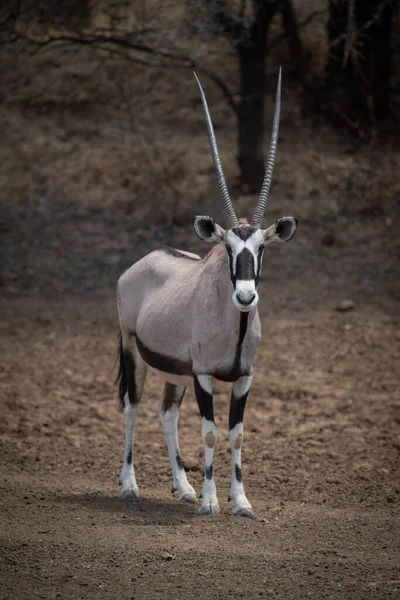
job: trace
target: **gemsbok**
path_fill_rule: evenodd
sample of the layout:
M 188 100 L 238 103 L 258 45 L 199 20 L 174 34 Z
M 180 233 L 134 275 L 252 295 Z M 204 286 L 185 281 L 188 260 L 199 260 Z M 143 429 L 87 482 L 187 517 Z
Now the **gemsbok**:
M 232 460 L 231 484 L 229 497 L 234 503 L 234 514 L 255 519 L 252 508 L 245 494 L 242 478 L 241 453 L 243 438 L 243 416 L 253 374 L 253 363 L 261 338 L 261 326 L 257 308 L 259 298 L 257 290 L 260 277 L 264 248 L 268 243 L 289 241 L 296 231 L 297 220 L 292 217 L 282 217 L 265 230 L 261 228 L 269 194 L 278 138 L 281 100 L 281 75 L 279 71 L 273 128 L 265 175 L 259 199 L 251 223 L 237 218 L 228 191 L 205 95 L 197 76 L 213 160 L 229 226 L 225 230 L 209 216 L 196 216 L 193 221 L 194 229 L 200 240 L 217 243 L 203 259 L 192 253 L 167 247 L 156 249 L 137 262 L 120 277 L 117 290 L 120 333 L 118 382 L 121 408 L 124 412 L 125 426 L 125 453 L 120 479 L 123 497 L 136 499 L 140 496 L 133 465 L 133 441 L 139 406 L 148 366 L 166 382 L 160 408 L 160 414 L 172 467 L 173 484 L 172 492 L 178 491 L 181 501 L 197 502 L 195 490 L 188 482 L 179 447 L 178 434 L 179 409 L 187 386 L 193 383 L 202 423 L 202 437 L 205 455 L 205 474 L 199 513 L 203 515 L 216 515 L 220 511 L 214 479 L 213 458 L 217 435 L 213 409 L 212 378 L 233 383 L 229 410 L 229 438 Z

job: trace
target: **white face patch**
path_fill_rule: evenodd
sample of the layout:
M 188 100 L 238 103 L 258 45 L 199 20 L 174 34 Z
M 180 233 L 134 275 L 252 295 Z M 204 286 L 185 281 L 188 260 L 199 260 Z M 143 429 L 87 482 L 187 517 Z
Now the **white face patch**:
M 264 246 L 264 240 L 261 229 L 249 227 L 253 232 L 245 239 L 236 234 L 233 230 L 239 230 L 245 233 L 247 228 L 242 227 L 242 228 L 237 227 L 232 230 L 229 230 L 227 234 L 226 243 L 227 247 L 231 249 L 231 266 L 232 274 L 236 277 L 237 263 L 238 255 L 246 248 L 253 255 L 254 261 L 255 273 L 258 273 L 259 263 L 259 250 L 260 246 Z M 244 234 L 243 237 L 247 237 Z
M 229 259 L 232 282 L 234 286 L 233 301 L 235 305 L 239 310 L 246 312 L 256 307 L 259 298 L 256 289 L 260 275 L 263 251 L 265 243 L 261 230 L 255 227 L 249 226 L 243 227 L 236 227 L 228 231 L 227 236 L 226 243 Z

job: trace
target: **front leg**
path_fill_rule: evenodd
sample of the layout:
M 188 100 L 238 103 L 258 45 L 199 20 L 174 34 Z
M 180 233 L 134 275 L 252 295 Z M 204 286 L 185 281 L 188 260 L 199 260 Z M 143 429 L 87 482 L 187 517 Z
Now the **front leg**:
M 252 376 L 243 376 L 234 383 L 232 389 L 229 419 L 229 437 L 232 459 L 232 473 L 231 486 L 229 498 L 234 501 L 234 513 L 237 515 L 252 518 L 256 518 L 252 510 L 252 508 L 245 494 L 242 480 L 241 461 L 241 450 L 243 439 L 243 418 L 247 397 L 252 381 Z
M 202 493 L 202 505 L 199 511 L 200 514 L 213 516 L 219 513 L 220 509 L 216 493 L 216 488 L 214 480 L 213 463 L 214 450 L 217 438 L 217 429 L 214 421 L 212 391 L 212 380 L 211 376 L 205 375 L 200 375 L 194 377 L 194 385 L 196 397 L 202 419 L 202 437 L 204 445 L 205 455 L 205 476 Z

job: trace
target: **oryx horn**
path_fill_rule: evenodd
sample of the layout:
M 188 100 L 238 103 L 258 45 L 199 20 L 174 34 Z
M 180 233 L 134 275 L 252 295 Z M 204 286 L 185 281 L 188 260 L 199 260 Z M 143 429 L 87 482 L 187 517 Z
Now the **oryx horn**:
M 275 111 L 270 146 L 267 162 L 266 170 L 260 195 L 252 220 L 252 225 L 254 226 L 261 227 L 263 218 L 267 204 L 271 185 L 277 145 L 279 128 L 281 101 L 281 69 L 280 67 L 277 86 Z
M 210 146 L 214 165 L 217 175 L 218 184 L 228 218 L 229 226 L 234 227 L 238 225 L 238 220 L 234 210 L 227 186 L 222 166 L 220 159 L 216 140 L 212 122 L 208 107 L 207 101 L 201 84 L 195 72 L 193 72 L 200 90 L 201 97 L 206 123 Z

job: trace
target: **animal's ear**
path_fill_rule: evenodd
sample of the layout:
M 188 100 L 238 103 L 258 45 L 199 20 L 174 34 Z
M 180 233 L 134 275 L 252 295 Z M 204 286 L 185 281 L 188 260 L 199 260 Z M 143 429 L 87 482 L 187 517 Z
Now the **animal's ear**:
M 292 217 L 282 217 L 276 221 L 273 225 L 266 229 L 262 231 L 263 236 L 266 243 L 275 242 L 286 242 L 292 239 L 295 233 L 297 228 L 298 220 Z
M 226 236 L 226 232 L 223 228 L 216 224 L 212 218 L 208 216 L 196 216 L 193 220 L 194 229 L 198 237 L 202 240 L 209 242 L 220 242 L 224 240 Z

